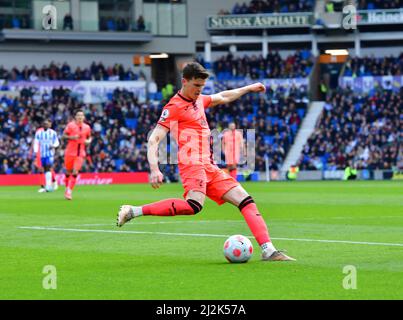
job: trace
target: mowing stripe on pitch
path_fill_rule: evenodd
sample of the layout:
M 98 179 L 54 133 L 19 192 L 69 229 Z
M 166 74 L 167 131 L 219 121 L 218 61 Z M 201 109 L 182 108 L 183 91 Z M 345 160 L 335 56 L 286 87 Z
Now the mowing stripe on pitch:
M 135 225 L 146 225 L 167 224 L 196 224 L 204 223 L 221 222 L 226 222 L 224 223 L 232 222 L 239 222 L 244 223 L 244 221 L 242 220 L 193 220 L 189 221 L 164 221 L 144 222 L 138 222 L 136 221 Z M 81 227 L 102 226 L 116 226 L 116 223 L 105 223 L 101 224 L 79 224 L 73 226 Z
M 36 230 L 55 231 L 78 232 L 106 233 L 134 234 L 146 234 L 157 235 L 180 236 L 207 237 L 218 237 L 223 238 L 231 236 L 229 235 L 208 234 L 194 233 L 180 233 L 162 232 L 140 231 L 107 230 L 87 229 L 61 228 L 48 227 L 34 226 L 31 227 L 27 226 L 21 226 L 20 229 Z M 333 240 L 311 239 L 287 238 L 271 238 L 277 240 L 291 241 L 308 242 L 332 243 L 353 244 L 387 246 L 394 246 L 403 247 L 403 244 L 397 243 L 366 242 L 362 241 Z M 251 235 L 247 235 L 248 237 L 252 237 Z

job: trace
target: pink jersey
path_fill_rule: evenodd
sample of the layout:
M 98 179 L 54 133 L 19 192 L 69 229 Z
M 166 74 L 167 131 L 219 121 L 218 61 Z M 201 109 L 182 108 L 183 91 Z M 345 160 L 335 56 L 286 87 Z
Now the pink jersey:
M 65 152 L 65 156 L 70 156 L 85 157 L 86 155 L 85 146 L 85 140 L 91 136 L 91 129 L 89 125 L 85 123 L 79 124 L 75 121 L 70 121 L 64 131 L 65 134 L 69 136 L 79 136 L 79 139 L 75 140 L 69 140 Z
M 171 130 L 171 133 L 178 144 L 179 149 L 178 158 L 178 165 L 181 170 L 191 166 L 212 163 L 212 156 L 210 138 L 211 134 L 206 117 L 205 110 L 211 103 L 211 96 L 200 95 L 195 101 L 186 98 L 178 92 L 175 96 L 171 98 L 167 105 L 163 109 L 162 114 L 158 122 L 158 124 Z
M 229 165 L 238 164 L 240 159 L 240 153 L 242 148 L 243 140 L 243 136 L 241 132 L 237 130 L 225 130 L 223 136 L 223 140 L 225 159 L 226 164 Z

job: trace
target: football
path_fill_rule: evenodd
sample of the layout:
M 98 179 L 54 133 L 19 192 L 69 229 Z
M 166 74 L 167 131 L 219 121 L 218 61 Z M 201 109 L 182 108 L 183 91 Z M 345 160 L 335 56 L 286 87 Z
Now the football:
M 233 235 L 226 240 L 224 244 L 224 255 L 227 260 L 231 263 L 242 263 L 247 262 L 251 258 L 253 251 L 253 246 L 250 240 L 246 237 L 242 235 Z

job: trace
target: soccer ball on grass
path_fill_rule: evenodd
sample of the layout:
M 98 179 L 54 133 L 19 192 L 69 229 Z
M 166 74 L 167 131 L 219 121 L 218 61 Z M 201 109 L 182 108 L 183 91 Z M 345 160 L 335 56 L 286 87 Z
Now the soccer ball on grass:
M 242 235 L 233 235 L 226 240 L 224 244 L 224 255 L 227 260 L 231 263 L 242 263 L 247 262 L 251 258 L 253 251 L 253 246 L 250 240 L 246 237 Z

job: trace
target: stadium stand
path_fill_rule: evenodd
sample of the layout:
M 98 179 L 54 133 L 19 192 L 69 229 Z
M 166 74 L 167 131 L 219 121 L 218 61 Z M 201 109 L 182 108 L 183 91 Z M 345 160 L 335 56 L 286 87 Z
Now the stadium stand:
M 401 128 L 402 104 L 401 98 L 403 91 L 395 92 L 379 89 L 372 95 L 363 96 L 355 93 L 350 89 L 340 89 L 327 99 L 324 111 L 314 133 L 310 137 L 303 150 L 299 165 L 302 170 L 342 170 L 352 162 L 359 169 L 367 169 L 371 170 L 380 169 L 388 170 L 396 167 L 402 160 L 402 152 L 400 144 L 402 132 Z
M 7 70 L 0 64 L 0 79 L 4 79 L 10 81 L 18 81 L 22 80 L 29 81 L 68 80 L 139 80 L 140 75 L 136 74 L 130 69 L 125 70 L 125 69 L 122 65 L 117 63 L 112 66 L 105 67 L 102 62 L 93 62 L 89 67 L 82 69 L 78 67 L 73 71 L 68 63 L 56 63 L 52 61 L 48 66 L 44 66 L 40 69 L 32 65 L 30 69 L 27 65 L 22 70 L 15 67 L 10 70 Z
M 344 76 L 388 76 L 398 76 L 403 74 L 403 52 L 398 56 L 376 57 L 375 56 L 359 58 L 358 56 L 347 61 L 345 68 Z
M 311 53 L 307 50 L 302 50 L 290 55 L 284 60 L 277 51 L 270 51 L 266 57 L 253 55 L 244 55 L 240 57 L 236 57 L 231 54 L 228 54 L 217 59 L 213 64 L 213 68 L 218 80 L 241 80 L 247 78 L 252 79 L 275 78 L 292 78 L 305 77 L 309 76 L 313 63 Z
M 281 1 L 277 0 L 272 1 L 268 0 L 267 1 L 261 0 L 251 0 L 248 4 L 245 2 L 241 4 L 239 3 L 235 4 L 232 10 L 231 14 L 245 14 L 268 13 L 277 13 L 300 12 L 309 12 L 313 10 L 314 2 L 313 0 L 285 0 Z
M 6 95 L 0 96 L 0 133 L 1 137 L 0 152 L 0 173 L 21 173 L 34 172 L 31 150 L 32 140 L 35 131 L 46 117 L 52 120 L 52 126 L 61 136 L 64 128 L 74 109 L 81 108 L 85 110 L 87 121 L 92 126 L 94 139 L 88 149 L 90 158 L 83 171 L 107 172 L 116 171 L 148 171 L 148 163 L 146 159 L 146 144 L 148 132 L 157 121 L 166 99 L 155 103 L 139 103 L 136 97 L 130 92 L 117 89 L 109 96 L 107 102 L 99 105 L 79 103 L 69 90 L 61 87 L 39 96 L 33 88 L 20 90 L 18 98 L 11 98 Z M 207 115 L 211 128 L 224 129 L 230 121 L 236 121 L 238 128 L 245 129 L 256 128 L 257 132 L 256 143 L 257 149 L 256 170 L 265 170 L 264 158 L 268 156 L 272 170 L 279 168 L 292 144 L 302 119 L 307 109 L 307 88 L 287 88 L 278 87 L 274 90 L 269 87 L 265 96 L 253 95 L 246 96 L 238 103 L 210 110 Z M 0 78 L 33 81 L 33 74 L 42 79 L 64 79 L 67 74 L 71 74 L 68 64 L 60 65 L 51 62 L 49 68 L 44 68 L 39 71 L 34 67 L 20 71 L 15 68 L 10 71 L 0 68 Z M 94 63 L 86 71 L 87 75 L 98 80 L 104 72 L 103 65 Z M 168 165 L 164 169 L 170 181 L 177 181 L 176 168 Z M 55 169 L 62 170 L 62 147 L 57 150 Z
M 9 15 L 1 14 L 0 12 L 0 30 L 5 29 L 3 28 L 18 29 L 29 29 L 32 27 L 30 21 L 30 19 L 28 15 Z
M 248 95 L 241 98 L 240 102 L 234 103 L 216 108 L 208 109 L 207 118 L 211 128 L 216 128 L 221 130 L 227 127 L 230 122 L 235 121 L 237 128 L 246 130 L 252 128 L 256 129 L 256 156 L 255 171 L 265 171 L 265 157 L 268 157 L 269 165 L 272 170 L 279 170 L 286 155 L 294 140 L 302 119 L 306 113 L 308 101 L 306 87 L 299 88 L 293 87 L 288 90 L 279 86 L 275 91 L 268 87 L 266 95 Z
M 392 0 L 388 1 L 378 0 L 359 0 L 357 1 L 358 5 L 358 9 L 363 10 L 387 9 L 397 9 L 401 7 L 402 7 L 402 1 L 400 0 Z
M 142 105 L 137 102 L 137 98 L 128 92 L 115 90 L 112 100 L 98 106 L 81 104 L 71 96 L 69 91 L 61 88 L 46 97 L 42 96 L 39 101 L 34 102 L 34 89 L 25 89 L 20 98 L 11 99 L 6 96 L 0 97 L 0 173 L 25 173 L 34 171 L 31 150 L 33 136 L 36 129 L 40 127 L 43 120 L 47 118 L 52 119 L 52 126 L 61 137 L 64 128 L 73 111 L 79 107 L 85 110 L 88 123 L 92 126 L 94 139 L 88 149 L 89 157 L 85 171 L 105 172 L 120 171 L 142 171 L 147 170 L 146 151 L 145 145 L 148 131 L 157 120 L 162 106 Z M 62 154 L 63 148 L 58 148 L 55 166 L 56 170 L 62 170 Z

